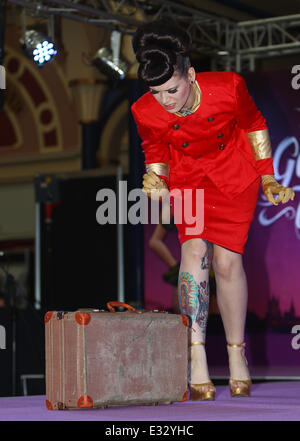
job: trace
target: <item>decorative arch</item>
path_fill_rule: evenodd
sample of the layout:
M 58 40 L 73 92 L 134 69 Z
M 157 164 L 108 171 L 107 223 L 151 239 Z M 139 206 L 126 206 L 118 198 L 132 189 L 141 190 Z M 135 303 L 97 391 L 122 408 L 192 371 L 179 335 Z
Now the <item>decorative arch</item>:
M 63 146 L 63 135 L 56 104 L 52 93 L 43 77 L 32 63 L 32 62 L 10 47 L 7 47 L 6 62 L 6 69 L 8 84 L 12 84 L 26 107 L 30 112 L 34 124 L 34 128 L 38 143 L 38 150 L 41 152 L 62 150 Z M 3 109 L 15 130 L 15 139 L 21 131 L 20 122 L 17 125 L 17 117 L 13 121 L 12 114 L 5 105 Z M 20 146 L 20 138 L 16 145 Z M 19 125 L 19 130 L 16 129 Z
M 6 105 L 4 109 L 0 114 L 0 124 L 1 130 L 0 145 L 1 152 L 5 149 L 18 149 L 23 143 L 23 138 L 19 123 L 14 112 L 10 110 Z

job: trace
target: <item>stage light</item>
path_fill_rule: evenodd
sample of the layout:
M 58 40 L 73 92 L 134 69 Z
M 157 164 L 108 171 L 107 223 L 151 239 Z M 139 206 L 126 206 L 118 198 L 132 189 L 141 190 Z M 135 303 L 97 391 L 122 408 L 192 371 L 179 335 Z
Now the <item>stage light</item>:
M 120 80 L 124 79 L 129 68 L 129 63 L 128 63 L 120 58 L 120 42 L 121 36 L 119 32 L 113 30 L 111 37 L 111 49 L 104 47 L 99 49 L 96 53 L 92 60 L 92 65 L 98 68 L 100 72 L 114 80 Z
M 127 65 L 123 62 L 120 59 L 118 63 L 114 63 L 111 51 L 107 48 L 102 48 L 97 51 L 92 61 L 92 64 L 99 69 L 102 74 L 113 77 L 115 79 L 124 79 L 127 71 Z
M 35 30 L 26 30 L 24 34 L 24 40 L 22 46 L 24 51 L 28 57 L 33 59 L 40 67 L 49 62 L 57 55 L 57 51 L 55 47 L 54 43 L 50 38 Z

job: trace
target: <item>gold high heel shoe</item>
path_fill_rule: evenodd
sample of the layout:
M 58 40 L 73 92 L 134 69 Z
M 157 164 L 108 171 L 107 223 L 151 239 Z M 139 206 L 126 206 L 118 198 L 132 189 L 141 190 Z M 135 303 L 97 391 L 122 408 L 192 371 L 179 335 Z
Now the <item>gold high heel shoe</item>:
M 249 397 L 250 395 L 250 391 L 252 384 L 251 379 L 246 380 L 230 379 L 229 381 L 229 385 L 231 396 L 232 397 Z M 227 343 L 227 346 L 232 347 L 245 347 L 246 343 L 244 342 L 241 344 L 231 344 Z M 245 360 L 247 367 L 248 363 L 244 352 L 243 351 L 243 356 Z
M 216 391 L 214 384 L 211 381 L 209 382 L 198 384 L 189 384 L 190 394 L 190 400 L 196 401 L 209 400 L 214 400 Z M 202 342 L 194 342 L 190 344 L 190 347 L 196 345 L 204 345 L 204 343 Z M 209 389 L 207 391 L 207 389 L 209 385 Z

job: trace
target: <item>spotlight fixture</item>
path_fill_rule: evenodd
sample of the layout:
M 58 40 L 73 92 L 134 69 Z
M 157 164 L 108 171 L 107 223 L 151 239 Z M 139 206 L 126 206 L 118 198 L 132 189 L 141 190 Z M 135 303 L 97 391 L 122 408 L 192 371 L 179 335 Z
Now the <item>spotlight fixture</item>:
M 25 55 L 37 63 L 40 68 L 47 63 L 51 62 L 53 58 L 57 55 L 57 51 L 54 42 L 54 16 L 47 17 L 46 23 L 43 24 L 43 28 L 39 23 L 38 26 L 40 27 L 33 29 L 27 29 L 26 22 L 26 12 L 25 7 L 22 12 L 21 18 L 22 28 L 22 39 L 20 40 L 21 46 Z
M 53 41 L 38 31 L 34 30 L 25 30 L 24 41 L 22 47 L 24 51 L 28 57 L 33 59 L 40 67 L 49 62 L 56 56 L 57 52 Z
M 120 44 L 121 34 L 117 31 L 113 31 L 111 35 L 111 49 L 104 47 L 99 49 L 96 53 L 92 60 L 92 65 L 98 68 L 100 72 L 107 76 L 116 81 L 124 79 L 129 68 L 129 63 L 119 58 L 120 52 Z

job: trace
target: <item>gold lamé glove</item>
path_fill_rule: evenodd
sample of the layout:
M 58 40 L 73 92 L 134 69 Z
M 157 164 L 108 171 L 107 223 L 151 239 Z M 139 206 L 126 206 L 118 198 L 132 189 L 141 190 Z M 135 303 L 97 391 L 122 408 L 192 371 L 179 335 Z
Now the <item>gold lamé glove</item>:
M 266 175 L 262 177 L 262 185 L 263 191 L 268 201 L 272 203 L 273 205 L 277 205 L 281 202 L 284 204 L 290 200 L 294 200 L 295 194 L 292 188 L 283 186 L 278 183 L 272 175 Z M 274 195 L 278 193 L 278 197 L 275 201 Z
M 165 181 L 158 176 L 155 172 L 151 171 L 149 171 L 149 172 L 143 175 L 143 186 L 142 191 L 145 193 L 154 200 L 159 200 L 161 197 L 163 200 L 168 193 L 169 192 L 168 187 Z

